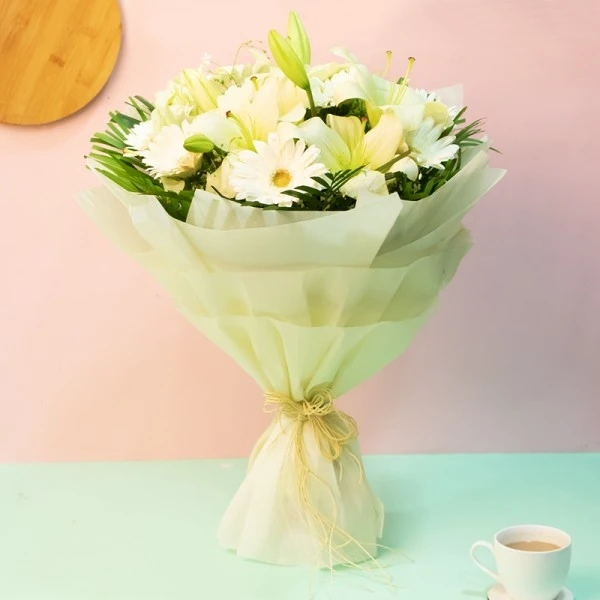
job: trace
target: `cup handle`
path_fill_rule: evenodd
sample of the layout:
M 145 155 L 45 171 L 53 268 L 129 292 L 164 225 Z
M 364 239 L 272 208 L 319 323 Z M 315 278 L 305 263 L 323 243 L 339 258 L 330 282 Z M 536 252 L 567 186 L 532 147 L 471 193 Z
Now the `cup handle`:
M 476 558 L 475 553 L 478 547 L 482 547 L 488 549 L 494 557 L 494 549 L 493 545 L 485 541 L 476 541 L 472 546 L 470 550 L 470 555 L 474 563 L 483 571 L 491 577 L 497 581 L 500 582 L 498 574 L 492 571 L 485 566 Z

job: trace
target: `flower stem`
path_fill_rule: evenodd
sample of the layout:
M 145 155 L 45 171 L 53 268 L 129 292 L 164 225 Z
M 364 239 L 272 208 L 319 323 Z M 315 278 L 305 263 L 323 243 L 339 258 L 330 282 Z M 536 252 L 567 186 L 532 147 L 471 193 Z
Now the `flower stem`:
M 395 156 L 389 161 L 383 165 L 376 169 L 378 171 L 382 173 L 386 173 L 395 163 L 411 154 L 411 149 Z
M 312 118 L 313 117 L 317 116 L 317 109 L 315 105 L 314 98 L 310 86 L 304 90 L 306 91 L 308 97 L 310 108 Z

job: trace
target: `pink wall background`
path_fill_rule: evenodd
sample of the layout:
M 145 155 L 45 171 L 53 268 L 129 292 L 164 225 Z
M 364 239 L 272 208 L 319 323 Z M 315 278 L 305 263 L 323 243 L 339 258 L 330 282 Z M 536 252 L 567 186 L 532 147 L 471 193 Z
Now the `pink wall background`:
M 77 191 L 98 183 L 82 166 L 90 135 L 104 125 L 107 112 L 132 93 L 152 94 L 182 67 L 197 64 L 206 50 L 220 63 L 230 63 L 238 42 L 265 38 L 269 27 L 284 29 L 288 10 L 298 8 L 313 40 L 314 61 L 326 60 L 330 45 L 350 46 L 371 68 L 381 68 L 386 49 L 394 49 L 399 75 L 409 54 L 417 57 L 412 83 L 429 88 L 463 82 L 471 117 L 487 116 L 487 130 L 504 155 L 493 160 L 510 173 L 467 219 L 477 243 L 443 297 L 437 313 L 404 356 L 343 399 L 343 407 L 358 418 L 365 453 L 529 451 L 600 451 L 600 202 L 597 177 L 598 107 L 597 71 L 599 6 L 594 0 L 565 3 L 549 0 L 385 0 L 376 4 L 266 0 L 199 3 L 192 0 L 164 0 L 154 12 L 141 0 L 122 1 L 125 42 L 112 80 L 92 105 L 68 120 L 36 129 L 0 126 L 2 300 L 0 318 L 0 461 L 151 459 L 245 456 L 267 423 L 257 386 L 225 355 L 207 341 L 176 312 L 161 288 L 96 229 L 73 199 Z

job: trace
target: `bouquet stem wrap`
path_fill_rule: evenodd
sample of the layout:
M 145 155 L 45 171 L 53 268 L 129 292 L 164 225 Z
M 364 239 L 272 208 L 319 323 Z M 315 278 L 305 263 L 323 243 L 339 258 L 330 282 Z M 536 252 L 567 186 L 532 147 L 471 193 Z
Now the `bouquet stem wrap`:
M 272 425 L 257 443 L 251 458 L 247 477 L 224 516 L 219 532 L 219 539 L 224 546 L 236 549 L 238 553 L 248 558 L 258 558 L 279 564 L 305 564 L 331 567 L 337 563 L 356 564 L 376 556 L 378 538 L 382 535 L 383 507 L 366 482 L 357 442 L 358 428 L 355 419 L 335 407 L 333 394 L 328 386 L 318 386 L 299 401 L 284 394 L 266 393 L 266 408 L 279 413 Z M 269 523 L 265 529 L 264 518 L 269 513 Z

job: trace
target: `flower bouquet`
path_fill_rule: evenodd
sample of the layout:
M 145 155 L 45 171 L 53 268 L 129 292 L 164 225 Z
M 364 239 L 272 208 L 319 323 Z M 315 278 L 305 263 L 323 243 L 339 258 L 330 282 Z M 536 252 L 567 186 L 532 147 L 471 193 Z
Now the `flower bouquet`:
M 290 14 L 287 37 L 271 30 L 268 37 L 269 54 L 256 43 L 243 46 L 253 57 L 248 64 L 214 65 L 208 56 L 199 68 L 186 68 L 150 101 L 138 96 L 129 99 L 126 110 L 111 113 L 106 130 L 93 136 L 87 163 L 104 184 L 79 195 L 80 204 L 105 233 L 163 285 L 184 317 L 238 362 L 258 383 L 275 418 L 252 452 L 247 475 L 223 517 L 218 534 L 221 544 L 245 557 L 278 564 L 357 564 L 376 556 L 385 511 L 365 478 L 355 420 L 340 410 L 337 399 L 400 355 L 429 316 L 472 242 L 460 220 L 504 172 L 488 167 L 489 144 L 481 136 L 481 120 L 467 125 L 459 87 L 429 92 L 409 86 L 412 57 L 402 78 L 392 77 L 391 53 L 387 53 L 384 74 L 375 75 L 352 54 L 336 47 L 333 62 L 312 67 L 309 39 L 296 13 Z

